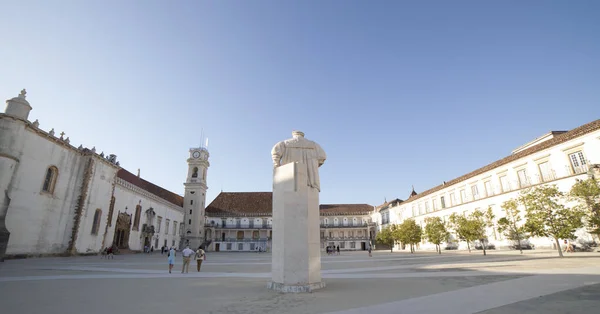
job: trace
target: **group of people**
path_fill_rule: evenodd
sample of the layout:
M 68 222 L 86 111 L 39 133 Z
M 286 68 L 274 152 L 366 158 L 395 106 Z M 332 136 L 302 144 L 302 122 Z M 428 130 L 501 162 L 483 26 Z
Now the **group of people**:
M 102 249 L 101 255 L 101 259 L 105 259 L 103 258 L 110 259 L 114 259 L 114 252 L 115 248 L 112 246 L 110 247 L 106 247 L 103 251 Z
M 200 247 L 195 251 L 186 246 L 186 247 L 182 252 L 183 260 L 182 269 L 181 273 L 189 273 L 189 267 L 192 257 L 196 261 L 197 265 L 197 271 L 200 272 L 202 262 L 206 259 L 206 254 L 204 250 Z M 176 251 L 173 247 L 168 252 L 169 273 L 171 273 L 174 266 L 175 261 Z
M 328 255 L 340 255 L 340 249 L 339 244 L 336 248 L 336 246 L 328 246 L 326 247 L 326 251 Z

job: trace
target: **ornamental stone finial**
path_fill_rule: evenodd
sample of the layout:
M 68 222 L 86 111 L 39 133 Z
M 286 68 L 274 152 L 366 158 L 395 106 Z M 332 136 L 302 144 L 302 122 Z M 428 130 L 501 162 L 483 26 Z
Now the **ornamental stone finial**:
M 26 89 L 22 89 L 18 97 L 21 98 L 25 99 L 26 97 Z
M 53 136 L 54 136 L 55 132 L 54 128 L 52 128 L 49 132 L 50 135 Z

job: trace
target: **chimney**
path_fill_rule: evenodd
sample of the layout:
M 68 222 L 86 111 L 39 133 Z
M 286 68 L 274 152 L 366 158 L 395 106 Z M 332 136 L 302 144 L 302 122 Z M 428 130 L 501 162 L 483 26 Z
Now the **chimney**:
M 140 170 L 138 167 L 137 177 L 140 178 Z

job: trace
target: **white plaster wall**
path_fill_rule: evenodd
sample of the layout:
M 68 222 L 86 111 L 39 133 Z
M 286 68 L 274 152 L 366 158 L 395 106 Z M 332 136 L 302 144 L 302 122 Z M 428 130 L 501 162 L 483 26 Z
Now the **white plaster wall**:
M 143 241 L 141 234 L 143 224 L 147 223 L 145 211 L 152 207 L 156 215 L 154 219 L 155 231 L 157 228 L 158 216 L 162 216 L 161 229 L 158 234 L 159 244 L 159 248 L 163 245 L 166 238 L 168 246 L 172 246 L 172 241 L 175 240 L 175 247 L 179 248 L 179 225 L 176 229 L 176 235 L 172 234 L 173 221 L 177 221 L 178 226 L 181 221 L 182 223 L 184 217 L 182 208 L 170 203 L 156 200 L 131 190 L 127 187 L 117 184 L 114 191 L 115 203 L 112 224 L 106 239 L 106 245 L 112 244 L 114 240 L 114 232 L 119 212 L 126 212 L 132 215 L 132 228 L 129 238 L 129 248 L 132 250 L 143 250 Z M 135 211 L 138 204 L 142 206 L 139 225 L 139 230 L 133 230 L 135 218 Z M 165 235 L 165 229 L 166 219 L 170 219 L 169 233 Z M 150 244 L 155 245 L 154 237 Z
M 39 253 L 64 253 L 67 248 L 71 235 L 75 203 L 79 194 L 84 169 L 83 158 L 78 151 L 62 146 L 28 128 L 24 135 L 24 145 L 14 180 L 11 204 L 7 214 L 7 227 L 11 234 L 6 254 Z M 50 165 L 58 168 L 58 175 L 53 195 L 41 192 L 47 169 Z
M 99 252 L 102 248 L 102 242 L 104 237 L 113 185 L 118 168 L 105 162 L 97 157 L 93 157 L 94 163 L 92 179 L 89 184 L 89 188 L 85 205 L 81 218 L 78 238 L 76 244 L 76 249 L 78 253 Z M 101 209 L 101 214 L 99 226 L 97 234 L 92 234 L 95 213 L 97 209 Z

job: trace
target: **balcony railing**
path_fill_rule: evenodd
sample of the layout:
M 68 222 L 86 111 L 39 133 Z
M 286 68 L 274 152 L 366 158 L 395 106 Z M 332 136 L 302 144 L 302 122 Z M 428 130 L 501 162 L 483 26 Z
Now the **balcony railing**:
M 233 238 L 224 238 L 226 239 L 220 238 L 218 238 L 213 240 L 215 242 L 230 242 L 228 243 L 237 242 L 245 242 L 243 243 L 252 242 L 265 242 L 269 240 L 268 238 L 245 238 L 241 239 Z
M 225 225 L 209 224 L 205 224 L 205 227 L 219 228 L 224 229 L 272 229 L 272 225 L 266 224 L 253 224 L 255 225 L 247 224 L 239 224 Z
M 323 241 L 356 241 L 369 240 L 369 237 L 363 236 L 359 236 L 361 237 L 354 236 L 356 237 L 325 237 L 320 239 Z
M 362 227 L 366 227 L 370 225 L 367 223 L 348 224 L 344 225 L 345 224 L 340 224 L 336 225 L 330 224 L 321 223 L 320 226 L 322 228 L 343 228 Z

